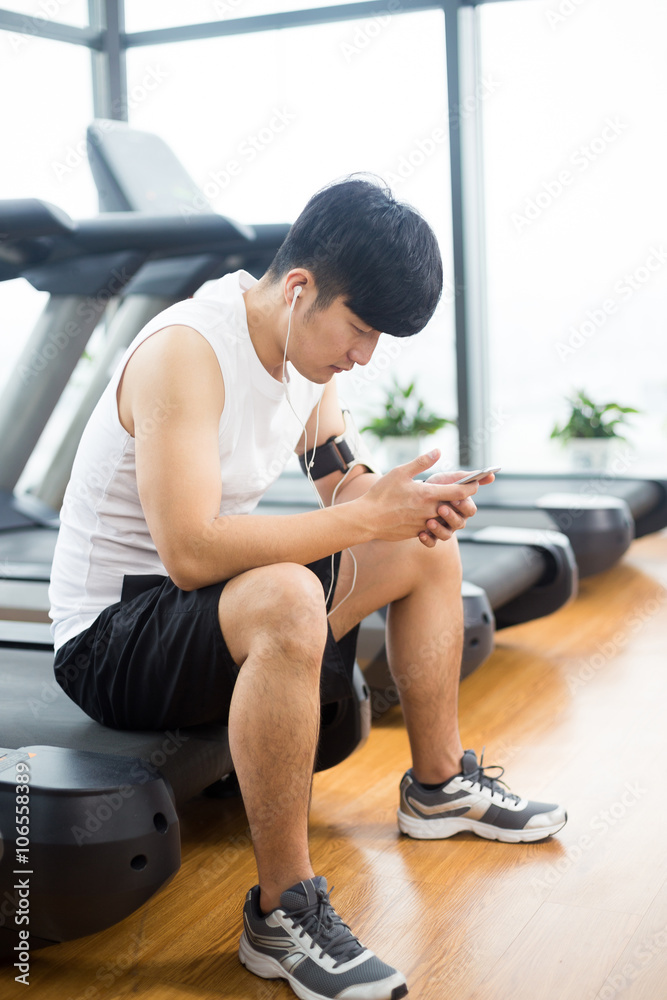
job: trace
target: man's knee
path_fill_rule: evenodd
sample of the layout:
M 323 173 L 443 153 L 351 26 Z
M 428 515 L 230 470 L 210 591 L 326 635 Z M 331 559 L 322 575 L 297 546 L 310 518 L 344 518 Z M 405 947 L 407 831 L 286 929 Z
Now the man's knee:
M 258 598 L 263 617 L 270 625 L 278 627 L 281 623 L 318 629 L 326 635 L 326 609 L 324 593 L 321 583 L 315 574 L 305 566 L 291 563 L 282 563 L 263 568 L 261 586 Z
M 233 618 L 234 631 L 243 631 L 247 634 L 246 653 L 267 651 L 276 654 L 282 653 L 297 660 L 310 660 L 319 668 L 327 634 L 327 617 L 324 593 L 321 583 L 314 573 L 300 564 L 282 563 L 255 569 L 246 574 L 245 586 L 240 589 L 235 602 Z M 220 601 L 220 625 L 229 643 L 230 617 L 223 590 Z
M 431 585 L 436 585 L 436 581 L 455 590 L 461 586 L 462 576 L 462 566 L 458 542 L 454 534 L 450 539 L 444 541 L 440 540 L 433 548 L 426 547 L 417 539 L 409 540 L 411 562 L 407 559 L 404 564 L 407 572 L 409 566 L 417 585 L 425 581 L 429 581 Z

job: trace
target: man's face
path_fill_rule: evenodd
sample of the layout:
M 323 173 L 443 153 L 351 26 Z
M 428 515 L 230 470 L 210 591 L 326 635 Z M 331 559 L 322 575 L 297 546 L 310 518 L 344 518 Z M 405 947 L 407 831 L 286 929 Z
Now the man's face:
M 297 309 L 293 318 L 287 353 L 288 359 L 300 373 L 313 382 L 320 384 L 328 382 L 335 373 L 352 368 L 355 364 L 366 365 L 370 360 L 381 334 L 370 328 L 345 305 L 341 295 L 324 309 L 306 308 L 301 315 Z

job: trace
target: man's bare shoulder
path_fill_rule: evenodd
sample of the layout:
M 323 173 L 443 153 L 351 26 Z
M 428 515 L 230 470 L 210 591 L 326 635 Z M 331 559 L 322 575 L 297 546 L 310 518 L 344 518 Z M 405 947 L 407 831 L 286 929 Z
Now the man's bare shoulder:
M 117 396 L 120 421 L 127 431 L 132 434 L 137 417 L 155 404 L 156 399 L 162 400 L 171 413 L 194 407 L 221 413 L 224 405 L 224 383 L 216 354 L 207 339 L 194 328 L 180 325 L 172 325 L 155 332 L 140 344 L 128 360 L 120 381 Z

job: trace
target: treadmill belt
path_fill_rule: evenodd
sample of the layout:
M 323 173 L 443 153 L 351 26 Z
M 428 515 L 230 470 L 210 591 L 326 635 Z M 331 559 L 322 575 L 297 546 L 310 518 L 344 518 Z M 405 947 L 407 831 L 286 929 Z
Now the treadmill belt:
M 5 562 L 20 562 L 51 565 L 58 534 L 57 530 L 37 526 L 31 528 L 9 531 L 0 533 L 0 565 Z

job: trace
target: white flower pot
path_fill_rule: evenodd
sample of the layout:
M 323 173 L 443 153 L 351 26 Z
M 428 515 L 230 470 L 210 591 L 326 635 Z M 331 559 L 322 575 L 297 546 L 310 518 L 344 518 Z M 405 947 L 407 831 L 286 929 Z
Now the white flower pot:
M 411 461 L 420 455 L 422 451 L 420 437 L 400 436 L 384 438 L 382 442 L 382 459 L 384 470 L 389 471 L 397 466 Z
M 587 471 L 602 472 L 606 470 L 608 466 L 613 445 L 616 439 L 612 438 L 582 438 L 570 440 L 567 444 L 572 469 L 578 471 Z

